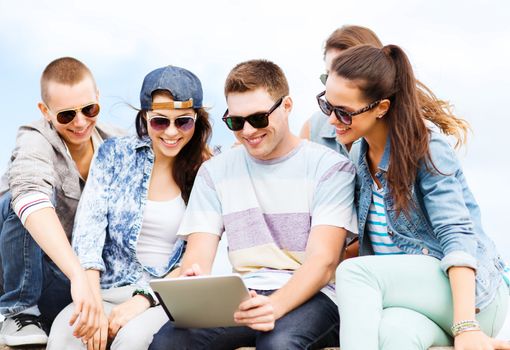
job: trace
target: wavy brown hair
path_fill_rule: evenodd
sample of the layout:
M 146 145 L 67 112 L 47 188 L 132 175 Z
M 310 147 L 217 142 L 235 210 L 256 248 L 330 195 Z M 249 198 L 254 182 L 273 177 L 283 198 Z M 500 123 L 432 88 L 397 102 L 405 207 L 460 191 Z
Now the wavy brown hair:
M 334 61 L 332 67 L 332 73 L 350 80 L 360 89 L 364 99 L 371 101 L 390 99 L 390 106 L 385 116 L 385 120 L 388 124 L 391 151 L 387 177 L 387 183 L 397 209 L 407 211 L 410 205 L 409 192 L 410 187 L 414 184 L 419 167 L 423 162 L 430 170 L 431 160 L 429 146 L 429 132 L 423 117 L 423 112 L 419 100 L 416 82 L 410 62 L 402 49 L 395 45 L 385 46 L 381 49 L 368 45 L 361 45 L 347 50 Z
M 208 144 L 211 134 L 211 126 L 209 120 L 209 113 L 203 108 L 194 109 L 197 114 L 193 136 L 177 155 L 172 170 L 172 176 L 181 191 L 181 195 L 186 205 L 189 199 L 196 175 L 199 168 L 203 162 L 211 157 L 211 153 Z M 135 122 L 136 129 L 138 137 L 141 138 L 148 135 L 146 115 L 148 111 L 143 109 L 138 111 Z M 175 98 L 166 90 L 157 90 L 153 93 L 153 97 L 157 94 L 163 94 L 173 99 Z
M 424 84 L 416 79 L 417 97 L 422 110 L 423 117 L 439 127 L 441 131 L 447 135 L 453 136 L 456 140 L 456 148 L 461 146 L 466 142 L 468 132 L 470 129 L 469 124 L 463 119 L 458 117 L 453 114 L 451 104 L 447 101 L 438 99 L 432 91 Z M 335 49 L 343 51 L 355 46 L 362 45 L 371 45 L 378 48 L 382 48 L 383 44 L 374 32 L 370 29 L 362 26 L 351 25 L 347 25 L 335 30 L 328 38 L 325 43 L 324 50 L 324 56 L 330 49 Z

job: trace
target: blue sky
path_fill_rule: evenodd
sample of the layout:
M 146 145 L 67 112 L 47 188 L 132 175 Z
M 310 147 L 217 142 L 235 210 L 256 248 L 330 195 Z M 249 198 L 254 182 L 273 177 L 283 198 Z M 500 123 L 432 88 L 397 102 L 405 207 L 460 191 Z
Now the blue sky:
M 507 104 L 510 99 L 510 26 L 508 22 L 510 3 L 506 0 L 414 0 L 328 0 L 322 1 L 278 0 L 245 1 L 241 0 L 188 1 L 156 0 L 143 2 L 132 0 L 88 1 L 68 0 L 0 0 L 0 105 L 2 109 L 0 136 L 0 169 L 7 163 L 19 125 L 40 118 L 36 105 L 39 100 L 39 77 L 46 64 L 60 56 L 73 56 L 85 62 L 94 73 L 101 93 L 102 120 L 129 128 L 133 125 L 134 112 L 126 107 L 126 102 L 138 106 L 138 93 L 144 75 L 154 68 L 170 64 L 185 67 L 196 73 L 202 81 L 206 103 L 210 106 L 214 125 L 213 144 L 230 145 L 234 139 L 219 120 L 224 110 L 223 82 L 230 69 L 241 61 L 254 58 L 267 58 L 279 64 L 287 75 L 294 100 L 294 109 L 290 122 L 292 130 L 297 133 L 303 123 L 317 108 L 314 96 L 323 89 L 317 77 L 323 72 L 322 50 L 324 41 L 333 30 L 345 24 L 355 24 L 367 26 L 374 30 L 384 43 L 398 44 L 408 53 L 418 78 L 429 86 L 440 98 L 449 100 L 455 105 L 455 112 L 471 123 L 473 130 L 468 146 L 459 152 L 469 184 L 480 205 L 485 230 L 495 241 L 506 260 L 510 262 L 510 237 L 506 219 L 510 190 L 506 181 L 510 168 L 508 152 L 510 148 L 510 113 Z M 223 273 L 229 271 L 223 242 L 214 271 Z M 505 329 L 500 335 L 504 339 L 510 338 L 510 316 Z
M 460 151 L 467 178 L 481 206 L 485 230 L 495 239 L 506 259 L 510 260 L 510 240 L 504 217 L 510 192 L 505 176 L 510 170 L 507 151 L 510 147 L 510 138 L 507 131 L 510 125 L 507 103 L 510 99 L 510 27 L 508 23 L 509 1 L 409 1 L 401 0 L 371 1 L 358 0 L 296 1 L 285 0 L 277 1 L 204 1 L 190 0 L 183 2 L 155 0 L 143 3 L 136 1 L 63 0 L 15 1 L 0 0 L 0 98 L 3 124 L 0 133 L 0 169 L 7 163 L 19 125 L 41 117 L 35 105 L 39 100 L 39 77 L 46 64 L 55 58 L 67 55 L 79 58 L 89 66 L 95 75 L 101 94 L 102 120 L 129 128 L 133 124 L 134 112 L 126 107 L 126 102 L 138 106 L 138 93 L 144 75 L 152 69 L 169 64 L 186 67 L 196 73 L 203 82 L 205 97 L 215 124 L 213 144 L 231 145 L 233 138 L 219 120 L 224 110 L 223 82 L 230 69 L 243 60 L 254 58 L 267 58 L 279 64 L 287 74 L 295 107 L 290 121 L 292 130 L 297 133 L 303 123 L 317 108 L 314 96 L 322 89 L 318 76 L 323 72 L 322 51 L 324 40 L 336 28 L 345 24 L 356 24 L 368 26 L 378 33 L 383 42 L 401 45 L 409 55 L 417 76 L 441 98 L 450 100 L 454 104 L 456 113 L 469 121 L 473 129 L 468 146 Z

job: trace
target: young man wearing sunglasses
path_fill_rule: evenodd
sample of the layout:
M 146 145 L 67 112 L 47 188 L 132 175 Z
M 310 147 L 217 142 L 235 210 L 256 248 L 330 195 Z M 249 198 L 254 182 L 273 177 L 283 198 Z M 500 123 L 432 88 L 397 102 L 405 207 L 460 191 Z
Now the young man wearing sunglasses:
M 348 159 L 323 146 L 300 139 L 290 131 L 288 120 L 292 107 L 287 81 L 281 69 L 273 63 L 265 60 L 254 60 L 239 64 L 230 73 L 224 86 L 228 109 L 222 118 L 242 146 L 236 147 L 204 163 L 197 176 L 187 209 L 178 233 L 187 237 L 187 248 L 181 264 L 184 276 L 209 274 L 221 235 L 225 232 L 229 243 L 229 257 L 235 272 L 240 273 L 250 291 L 252 298 L 240 304 L 234 318 L 240 327 L 204 329 L 175 329 L 169 321 L 154 338 L 151 349 L 235 348 L 245 346 L 255 346 L 259 349 L 296 349 L 338 346 L 339 317 L 334 295 L 334 273 L 339 260 L 347 232 L 357 232 L 356 212 L 353 205 L 355 168 Z
M 9 167 L 2 180 L 0 204 L 1 214 L 0 251 L 3 268 L 4 293 L 0 298 L 0 313 L 6 317 L 0 333 L 6 345 L 44 344 L 48 340 L 44 328 L 48 328 L 58 312 L 73 300 L 77 306 L 70 322 L 75 324 L 75 335 L 85 340 L 92 336 L 98 325 L 98 307 L 89 288 L 85 274 L 69 243 L 76 210 L 95 150 L 104 139 L 120 131 L 96 125 L 99 112 L 98 93 L 94 79 L 90 71 L 82 62 L 70 57 L 55 59 L 46 67 L 41 78 L 41 101 L 38 106 L 45 119 L 20 127 Z

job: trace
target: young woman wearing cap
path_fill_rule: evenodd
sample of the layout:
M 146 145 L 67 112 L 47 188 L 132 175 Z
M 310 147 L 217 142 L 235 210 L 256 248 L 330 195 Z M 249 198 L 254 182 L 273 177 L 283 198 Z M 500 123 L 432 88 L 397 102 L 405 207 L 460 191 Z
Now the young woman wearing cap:
M 167 321 L 167 316 L 152 294 L 148 282 L 152 278 L 162 277 L 175 270 L 184 250 L 184 242 L 176 238 L 176 232 L 185 209 L 197 171 L 202 162 L 210 156 L 207 145 L 211 130 L 208 115 L 202 104 L 202 90 L 200 80 L 192 73 L 180 67 L 168 66 L 151 71 L 144 79 L 140 95 L 141 108 L 136 117 L 137 136 L 112 139 L 100 147 L 90 171 L 89 178 L 79 205 L 73 235 L 73 245 L 82 265 L 86 270 L 97 299 L 102 302 L 103 312 L 99 320 L 100 328 L 86 346 L 72 335 L 72 329 L 67 325 L 68 313 L 72 311 L 72 305 L 65 309 L 57 318 L 51 331 L 47 349 L 105 349 L 108 340 L 112 349 L 147 349 L 155 332 Z
M 344 261 L 337 270 L 337 290 L 341 322 L 340 338 L 342 350 L 359 349 L 426 349 L 432 345 L 449 345 L 454 341 L 456 349 L 510 349 L 510 345 L 489 338 L 497 334 L 506 316 L 509 290 L 505 282 L 505 265 L 496 251 L 495 245 L 482 229 L 479 209 L 468 187 L 459 162 L 446 137 L 424 119 L 413 72 L 406 55 L 398 46 L 391 45 L 380 48 L 364 45 L 345 50 L 332 64 L 325 91 L 318 95 L 319 106 L 329 119 L 342 143 L 347 144 L 360 139 L 360 155 L 356 162 L 358 179 L 356 193 L 359 224 L 360 254 L 365 256 Z

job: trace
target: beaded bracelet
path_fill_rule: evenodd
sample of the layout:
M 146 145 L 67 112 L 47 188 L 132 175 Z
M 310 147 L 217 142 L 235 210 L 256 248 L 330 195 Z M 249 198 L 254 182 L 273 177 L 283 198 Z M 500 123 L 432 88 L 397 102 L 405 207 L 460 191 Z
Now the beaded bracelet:
M 454 324 L 451 328 L 451 330 L 453 337 L 455 337 L 461 333 L 469 331 L 478 331 L 480 330 L 480 326 L 478 321 L 476 320 L 463 320 Z

